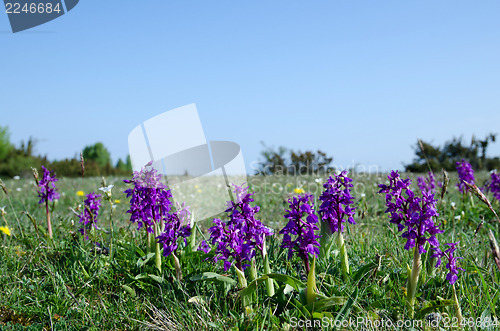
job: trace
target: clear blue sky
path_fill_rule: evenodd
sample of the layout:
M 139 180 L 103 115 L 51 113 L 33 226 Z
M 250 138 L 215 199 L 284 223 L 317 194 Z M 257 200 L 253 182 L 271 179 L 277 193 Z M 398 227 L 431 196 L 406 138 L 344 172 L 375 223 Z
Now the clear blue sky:
M 53 159 L 73 157 L 86 145 L 101 141 L 108 147 L 115 162 L 128 154 L 127 135 L 136 125 L 157 114 L 187 104 L 196 103 L 208 140 L 233 140 L 241 145 L 247 166 L 259 156 L 262 141 L 271 146 L 281 145 L 297 149 L 320 149 L 335 157 L 334 163 L 342 168 L 353 164 L 378 165 L 385 170 L 402 168 L 402 162 L 411 162 L 417 137 L 440 144 L 452 137 L 462 135 L 468 142 L 472 135 L 482 138 L 489 132 L 500 132 L 500 2 L 489 0 L 348 1 L 344 0 L 312 1 L 262 1 L 185 0 L 179 1 L 82 1 L 69 13 L 53 21 L 25 32 L 11 34 L 6 13 L 0 13 L 0 125 L 9 125 L 14 144 L 31 136 L 39 140 L 36 151 Z M 490 148 L 490 155 L 500 155 L 499 141 Z

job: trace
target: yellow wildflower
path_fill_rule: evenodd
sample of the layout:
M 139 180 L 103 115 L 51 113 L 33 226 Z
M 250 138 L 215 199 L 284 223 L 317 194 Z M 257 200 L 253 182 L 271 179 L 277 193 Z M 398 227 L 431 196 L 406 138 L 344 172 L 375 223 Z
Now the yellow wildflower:
M 0 231 L 6 234 L 6 235 L 11 236 L 11 233 L 9 228 L 8 227 L 0 226 Z
M 295 188 L 294 191 L 296 194 L 301 194 L 305 192 L 302 188 Z
M 76 194 L 78 194 L 76 195 L 81 197 L 84 196 L 84 192 L 80 190 L 79 192 L 78 190 Z
M 118 199 L 114 200 L 115 205 L 116 204 L 118 204 L 122 201 Z

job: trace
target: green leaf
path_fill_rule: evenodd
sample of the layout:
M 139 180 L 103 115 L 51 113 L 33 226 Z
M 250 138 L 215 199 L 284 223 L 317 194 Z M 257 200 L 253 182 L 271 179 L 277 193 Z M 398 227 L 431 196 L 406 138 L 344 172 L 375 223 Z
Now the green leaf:
M 157 276 L 153 274 L 148 274 L 149 277 L 155 281 L 161 284 L 162 283 L 164 282 L 164 278 L 162 277 Z
M 340 325 L 341 322 L 349 315 L 353 305 L 354 305 L 357 299 L 358 295 L 358 287 L 355 287 L 354 291 L 352 293 L 347 301 L 341 309 L 337 315 L 336 319 L 335 317 L 334 325 Z
M 275 279 L 284 283 L 290 286 L 294 289 L 300 292 L 306 288 L 306 284 L 299 280 L 290 276 L 285 275 L 281 274 L 276 274 L 270 273 L 272 274 L 264 275 L 248 284 L 246 288 L 242 289 L 240 293 L 242 295 L 249 295 L 255 292 L 256 288 L 265 281 L 270 278 Z
M 128 293 L 129 293 L 130 296 L 134 298 L 136 295 L 136 293 L 134 289 L 126 285 L 121 285 L 122 288 Z
M 272 274 L 268 274 L 269 278 L 271 278 L 289 285 L 293 287 L 295 290 L 300 291 L 306 288 L 306 284 L 300 280 L 293 277 L 287 275 L 271 273 Z
M 189 297 L 188 302 L 191 303 L 201 305 L 206 305 L 207 303 L 204 297 L 202 296 L 195 296 L 190 298 Z
M 146 273 L 142 273 L 137 275 L 133 278 L 137 280 L 138 280 L 146 278 L 148 278 L 148 275 Z
M 452 300 L 434 300 L 426 304 L 424 308 L 417 312 L 416 316 L 415 314 L 415 319 L 419 319 L 423 318 L 426 314 L 437 311 L 441 308 L 454 305 L 454 301 Z
M 79 264 L 83 272 L 85 280 L 91 279 L 90 278 L 90 276 L 80 261 L 78 261 Z
M 219 283 L 225 283 L 233 285 L 237 282 L 232 278 L 215 273 L 211 272 L 205 272 L 193 276 L 189 278 L 192 281 L 211 281 Z
M 140 268 L 144 266 L 151 258 L 155 256 L 155 253 L 148 253 L 148 254 L 138 259 L 137 263 L 136 264 L 138 268 Z
M 322 299 L 307 305 L 305 307 L 308 311 L 313 312 L 321 312 L 325 310 L 334 306 L 343 305 L 346 303 L 346 298 L 342 296 L 334 296 L 336 297 L 325 298 L 327 299 Z

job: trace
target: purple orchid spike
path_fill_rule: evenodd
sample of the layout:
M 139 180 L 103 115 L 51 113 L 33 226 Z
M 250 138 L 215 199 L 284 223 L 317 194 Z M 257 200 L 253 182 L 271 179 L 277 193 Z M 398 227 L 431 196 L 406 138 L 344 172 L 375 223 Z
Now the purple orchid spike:
M 55 184 L 58 180 L 52 172 L 47 169 L 43 166 L 41 166 L 43 170 L 43 178 L 39 181 L 38 190 L 38 197 L 42 199 L 39 200 L 39 204 L 50 202 L 54 200 L 59 199 L 60 196 L 56 189 Z
M 353 187 L 352 180 L 347 175 L 347 171 L 343 171 L 338 175 L 334 175 L 334 177 L 330 177 L 324 185 L 325 190 L 318 199 L 323 202 L 322 203 L 319 209 L 319 214 L 321 215 L 321 219 L 329 224 L 331 232 L 333 233 L 344 230 L 344 226 L 342 223 L 348 222 L 351 224 L 356 224 L 353 218 L 355 212 L 355 208 L 351 207 L 354 198 L 351 195 L 350 189 Z
M 288 248 L 288 256 L 289 260 L 295 252 L 304 262 L 307 275 L 309 272 L 309 254 L 317 257 L 319 253 L 319 244 L 317 240 L 320 236 L 315 234 L 315 230 L 319 229 L 317 225 L 318 218 L 315 212 L 312 194 L 303 194 L 288 200 L 290 209 L 286 211 L 285 217 L 289 220 L 285 227 L 279 233 L 284 235 L 281 247 Z M 297 237 L 292 241 L 292 235 Z
M 456 167 L 459 178 L 459 182 L 457 184 L 458 188 L 461 193 L 467 192 L 468 190 L 467 186 L 464 183 L 464 181 L 470 184 L 474 184 L 474 171 L 471 165 L 466 161 L 462 159 L 462 161 L 460 162 L 456 162 Z
M 82 212 L 79 217 L 79 222 L 82 223 L 82 228 L 78 231 L 85 236 L 85 239 L 88 239 L 88 232 L 92 226 L 96 228 L 96 224 L 98 220 L 99 210 L 101 205 L 100 194 L 96 194 L 93 192 L 86 195 L 86 199 L 84 202 L 84 206 Z
M 463 268 L 457 267 L 456 263 L 458 259 L 464 259 L 461 257 L 454 257 L 454 253 L 457 248 L 458 243 L 447 243 L 446 245 L 451 246 L 443 252 L 437 247 L 433 249 L 435 253 L 431 256 L 438 258 L 437 265 L 436 263 L 436 268 L 442 264 L 441 259 L 445 258 L 447 261 L 446 267 L 449 271 L 446 277 L 448 281 L 452 286 L 458 279 L 458 270 L 466 271 Z
M 217 218 L 212 222 L 216 224 L 209 229 L 210 235 L 210 241 L 215 247 L 214 263 L 220 260 L 224 260 L 224 270 L 228 270 L 234 262 L 238 269 L 243 270 L 249 265 L 247 263 L 256 255 L 256 249 L 262 250 L 263 244 L 265 237 L 273 234 L 272 230 L 262 224 L 260 220 L 256 219 L 256 213 L 260 210 L 260 206 L 251 207 L 250 203 L 255 201 L 252 197 L 253 193 L 248 193 L 248 187 L 234 185 L 235 201 L 227 201 L 227 211 L 229 219 L 226 223 Z M 206 242 L 202 242 L 199 249 L 209 253 L 210 248 Z
M 402 235 L 407 241 L 404 248 L 408 250 L 413 247 L 417 246 L 420 254 L 427 251 L 423 248 L 427 241 L 432 247 L 438 247 L 439 243 L 435 235 L 443 232 L 434 222 L 433 218 L 437 216 L 436 205 L 436 201 L 433 194 L 423 190 L 421 198 L 416 196 L 410 188 L 411 181 L 408 179 L 402 180 L 397 171 L 392 171 L 389 177 L 389 185 L 381 184 L 379 193 L 386 193 L 386 202 L 387 208 L 385 212 L 390 214 L 390 222 L 397 225 L 399 233 L 404 231 Z

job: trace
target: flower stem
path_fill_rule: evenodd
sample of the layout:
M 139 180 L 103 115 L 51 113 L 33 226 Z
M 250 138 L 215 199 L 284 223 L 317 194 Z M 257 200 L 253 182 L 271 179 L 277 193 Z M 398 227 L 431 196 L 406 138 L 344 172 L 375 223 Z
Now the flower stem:
M 319 257 L 322 261 L 323 260 L 329 257 L 331 248 L 333 243 L 334 243 L 333 237 L 330 226 L 328 222 L 322 221 L 321 224 L 321 236 L 319 240 L 320 240 L 320 253 Z
M 113 247 L 114 235 L 113 212 L 113 204 L 111 200 L 111 199 L 109 200 L 110 204 L 110 225 L 109 223 L 111 236 L 110 245 L 110 258 L 112 261 L 114 253 Z
M 146 249 L 147 253 L 150 253 L 151 251 L 151 233 L 148 231 L 146 231 Z
M 177 279 L 179 282 L 182 281 L 182 270 L 180 264 L 180 262 L 178 258 L 173 251 L 172 254 L 174 261 L 174 266 L 176 271 L 176 275 Z
M 410 313 L 412 318 L 414 315 L 414 310 L 415 296 L 420 273 L 422 266 L 421 262 L 421 258 L 418 247 L 417 245 L 414 249 L 414 253 L 413 264 L 410 276 L 408 280 L 407 300 L 410 308 Z
M 266 274 L 270 274 L 271 270 L 269 262 L 269 257 L 267 252 L 265 240 L 263 241 L 262 252 L 264 264 L 264 273 Z M 270 297 L 274 296 L 275 292 L 273 280 L 269 278 L 265 280 L 267 295 Z
M 456 291 L 455 284 L 453 284 L 452 286 L 454 305 L 455 305 L 456 315 L 458 320 L 458 324 L 460 327 L 463 318 L 462 315 L 462 314 Z
M 160 247 L 160 243 L 155 240 L 155 258 L 156 266 L 160 273 L 161 273 L 161 258 Z M 159 229 L 158 227 L 159 225 L 155 223 L 154 226 L 154 238 L 158 237 L 159 235 Z
M 340 226 L 339 228 L 337 242 L 340 249 L 341 259 L 341 267 L 344 274 L 344 277 L 347 277 L 348 274 L 350 274 L 350 270 L 348 258 L 347 251 L 345 247 L 345 244 L 342 232 L 340 230 Z
M 247 287 L 247 281 L 245 277 L 244 272 L 235 265 L 235 270 L 238 277 L 238 282 L 240 290 L 241 289 L 243 289 Z M 241 297 L 243 310 L 247 316 L 251 309 L 250 306 L 250 299 L 252 299 L 247 296 L 249 295 L 242 295 Z
M 251 264 L 249 270 L 249 281 L 251 282 L 257 279 L 257 273 L 256 266 L 255 257 L 251 259 Z
M 48 234 L 50 239 L 54 238 L 53 237 L 53 233 L 51 223 L 51 219 L 49 209 L 48 202 L 47 200 L 45 204 L 46 206 L 46 216 L 47 220 Z
M 306 300 L 307 304 L 309 304 L 313 303 L 316 299 L 317 295 L 316 291 L 317 291 L 315 275 L 315 262 L 316 258 L 314 255 L 312 262 L 312 264 L 309 271 L 307 280 L 306 295 Z

